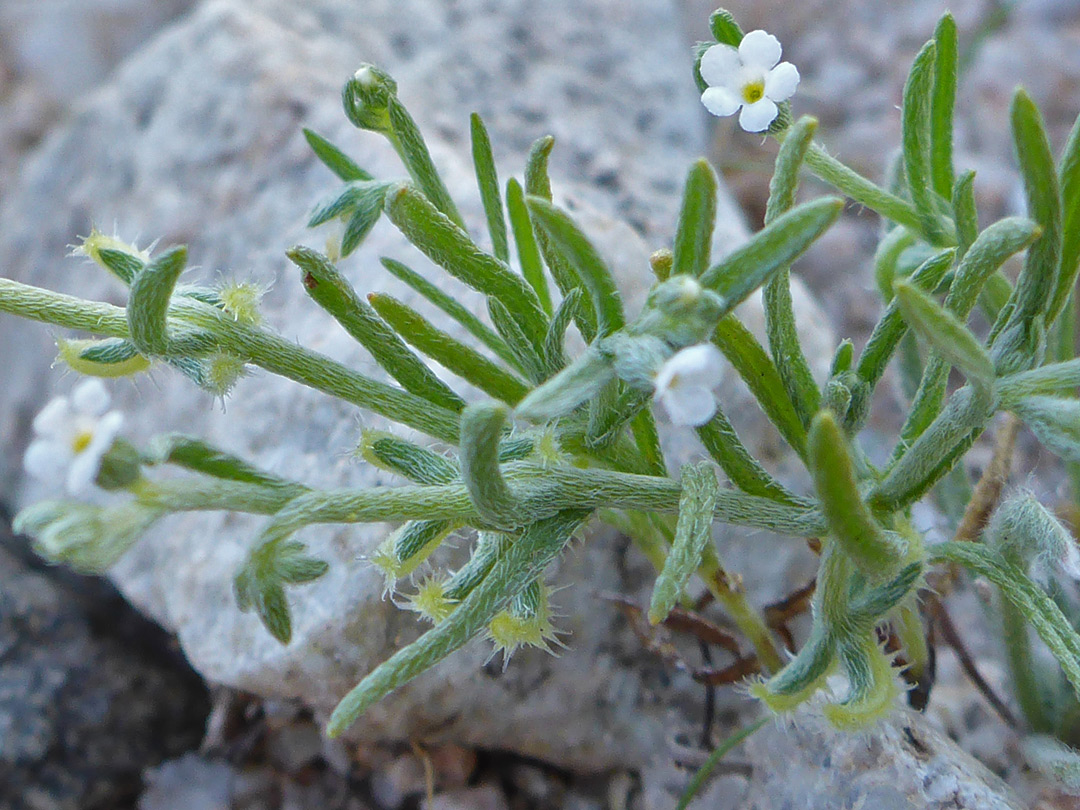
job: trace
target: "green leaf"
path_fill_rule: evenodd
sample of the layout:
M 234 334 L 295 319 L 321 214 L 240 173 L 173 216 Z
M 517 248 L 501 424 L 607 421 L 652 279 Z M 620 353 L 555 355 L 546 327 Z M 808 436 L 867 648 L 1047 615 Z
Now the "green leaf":
M 975 171 L 964 171 L 957 179 L 953 187 L 952 204 L 952 209 L 957 232 L 957 256 L 963 258 L 971 244 L 975 241 L 979 233 L 978 216 L 974 188 Z
M 506 192 L 508 209 L 519 261 L 523 276 L 535 292 L 545 313 L 550 315 L 552 311 L 552 302 L 536 238 L 525 202 L 524 192 L 516 179 L 510 178 L 507 182 Z
M 616 376 L 612 361 L 594 346 L 590 346 L 586 351 L 560 372 L 530 392 L 519 404 L 515 412 L 518 417 L 535 422 L 545 422 L 564 416 L 597 395 Z
M 892 285 L 899 272 L 899 264 L 902 255 L 915 244 L 916 238 L 910 230 L 903 228 L 893 228 L 881 239 L 875 252 L 874 260 L 874 273 L 876 285 L 883 301 L 887 302 L 891 301 L 893 293 Z
M 528 195 L 542 197 L 550 202 L 552 198 L 552 191 L 548 171 L 548 161 L 554 145 L 554 138 L 549 135 L 537 140 L 532 146 L 526 161 L 525 178 L 525 191 Z
M 452 461 L 437 453 L 387 433 L 375 431 L 364 431 L 358 451 L 364 459 L 378 467 L 397 474 L 417 484 L 433 486 L 452 483 L 460 478 L 458 467 Z
M 481 118 L 476 112 L 470 116 L 472 151 L 472 155 L 480 193 L 493 246 L 494 256 L 504 262 L 509 262 L 509 256 L 506 221 L 503 212 L 500 188 L 489 136 Z
M 558 308 L 553 315 L 545 338 L 543 354 L 546 368 L 545 378 L 559 372 L 566 364 L 564 349 L 565 333 L 580 307 L 583 295 L 579 289 L 574 289 L 561 301 Z
M 932 244 L 941 243 L 943 235 L 934 199 L 934 189 L 931 166 L 931 125 L 930 116 L 936 54 L 936 45 L 932 39 L 923 47 L 915 58 L 904 89 L 902 109 L 902 141 L 907 183 L 920 223 L 920 230 Z
M 770 475 L 749 452 L 741 441 L 726 415 L 718 408 L 712 419 L 707 423 L 697 428 L 698 435 L 705 448 L 735 486 L 746 493 L 793 505 L 801 502 Z
M 99 259 L 110 271 L 129 286 L 146 264 L 141 258 L 125 251 L 108 248 L 100 248 L 97 252 Z
M 1031 98 L 1021 89 L 1015 93 L 1011 109 L 1011 118 L 1016 156 L 1024 183 L 1029 216 L 1043 229 L 1042 235 L 1028 250 L 1025 265 L 1018 279 L 1011 298 L 1012 308 L 1008 322 L 991 333 L 991 343 L 1011 326 L 1026 326 L 1037 317 L 1046 325 L 1053 323 L 1047 316 L 1057 317 L 1070 291 L 1070 287 L 1059 287 L 1057 281 L 1062 241 L 1061 198 L 1056 170 L 1041 115 Z
M 770 351 L 788 396 L 804 425 L 808 425 L 810 420 L 820 405 L 820 392 L 799 342 L 790 290 L 790 276 L 788 268 L 782 268 L 763 287 L 763 300 Z M 787 131 L 777 157 L 764 221 L 768 225 L 794 205 L 799 173 L 817 127 L 816 119 L 804 116 Z
M 480 250 L 464 231 L 438 210 L 417 190 L 407 185 L 399 185 L 388 192 L 385 205 L 388 216 L 409 240 L 434 262 L 470 287 L 498 299 L 511 311 L 534 346 L 540 347 L 547 329 L 547 320 L 532 289 L 504 263 Z
M 419 274 L 400 262 L 383 256 L 380 261 L 388 271 L 463 326 L 470 333 L 479 340 L 505 362 L 516 367 L 517 359 L 503 339 L 455 299 Z
M 514 317 L 498 299 L 488 297 L 488 311 L 495 328 L 504 339 L 518 361 L 517 365 L 524 370 L 527 377 L 534 383 L 542 382 L 546 377 L 546 369 L 542 355 L 530 341 L 521 329 Z
M 1028 396 L 1050 394 L 1060 394 L 1072 392 L 1080 385 L 1080 357 L 1065 362 L 1050 364 L 1003 377 L 998 380 L 997 391 L 1003 408 L 1010 409 L 1020 399 Z
M 750 332 L 732 315 L 721 319 L 714 332 L 713 341 L 721 350 L 748 386 L 764 412 L 777 428 L 783 437 L 799 456 L 805 458 L 806 448 L 806 430 L 788 397 L 782 381 L 775 367 L 765 351 Z
M 522 399 L 528 391 L 528 386 L 509 372 L 503 369 L 474 350 L 436 327 L 414 310 L 391 296 L 380 293 L 372 293 L 368 300 L 379 316 L 410 344 L 421 352 L 489 395 L 513 405 Z
M 254 603 L 255 610 L 263 624 L 273 637 L 283 645 L 287 645 L 291 640 L 292 627 L 290 611 L 283 587 L 277 580 L 256 583 Z
M 650 624 L 657 624 L 665 620 L 679 600 L 688 581 L 700 565 L 705 548 L 712 538 L 713 515 L 719 490 L 719 484 L 710 463 L 683 467 L 681 479 L 682 486 L 676 530 L 672 548 L 654 585 L 648 616 Z
M 668 475 L 667 466 L 665 462 L 659 434 L 653 413 L 648 408 L 644 408 L 636 414 L 630 425 L 635 444 L 641 456 L 646 463 L 646 470 L 649 475 L 664 477 Z
M 863 500 L 859 491 L 847 439 L 833 414 L 828 410 L 819 412 L 812 422 L 809 434 L 809 466 L 817 494 L 831 532 L 842 548 L 868 579 L 878 580 L 895 574 L 901 561 L 902 552 L 875 520 Z
M 708 269 L 701 278 L 701 284 L 724 297 L 727 312 L 733 309 L 780 269 L 787 267 L 811 245 L 835 221 L 843 206 L 842 201 L 832 196 L 802 204 L 782 215 L 753 236 L 748 242 Z
M 692 166 L 686 180 L 673 250 L 672 274 L 684 274 L 696 277 L 701 275 L 709 265 L 712 238 L 717 208 L 717 178 L 707 160 L 699 159 Z
M 302 543 L 294 541 L 285 543 L 281 546 L 275 560 L 276 571 L 283 582 L 289 584 L 304 584 L 315 580 L 324 575 L 329 569 L 329 565 L 324 561 L 306 555 L 306 546 Z
M 162 356 L 168 352 L 168 340 L 166 317 L 170 301 L 176 282 L 186 265 L 187 249 L 183 246 L 177 246 L 162 253 L 147 265 L 135 278 L 132 283 L 127 310 L 127 319 L 132 341 L 142 354 L 149 356 Z
M 304 128 L 302 133 L 315 154 L 333 173 L 346 182 L 373 180 L 372 176 L 353 161 L 341 150 L 322 136 L 312 130 Z
M 1012 409 L 1031 430 L 1043 445 L 1060 458 L 1069 462 L 1080 462 L 1080 399 L 1043 396 L 1031 396 L 1019 400 L 1012 405 Z
M 597 334 L 600 338 L 621 329 L 625 325 L 620 294 L 610 271 L 594 247 L 567 214 L 543 198 L 530 195 L 525 201 L 535 222 L 553 247 L 561 253 L 566 264 L 570 266 L 592 298 L 596 314 Z
M 420 358 L 416 356 L 367 302 L 362 300 L 329 259 L 316 251 L 303 246 L 296 246 L 287 251 L 287 256 L 302 272 L 303 287 L 307 294 L 336 320 L 348 334 L 358 341 L 387 372 L 407 390 L 451 411 L 458 412 L 464 407 L 464 401 L 434 374 Z
M 719 8 L 711 14 L 709 19 L 710 29 L 716 41 L 722 44 L 738 47 L 744 37 L 744 33 L 731 13 L 723 8 Z
M 337 737 L 375 702 L 429 668 L 485 629 L 495 615 L 502 610 L 527 586 L 537 578 L 560 553 L 588 513 L 581 510 L 567 511 L 529 525 L 521 536 L 504 551 L 483 581 L 472 590 L 449 617 L 371 672 L 342 700 L 334 711 L 327 726 L 328 736 Z
M 889 305 L 871 334 L 855 368 L 858 375 L 872 387 L 876 386 L 901 340 L 907 332 L 908 327 L 901 314 L 897 303 L 893 301 Z M 911 276 L 911 282 L 923 290 L 935 290 L 951 266 L 955 255 L 955 250 L 949 249 L 936 254 L 924 262 Z
M 1062 203 L 1063 235 L 1057 290 L 1055 292 L 1054 305 L 1064 308 L 1065 302 L 1061 297 L 1063 291 L 1073 290 L 1076 285 L 1077 274 L 1080 269 L 1080 117 L 1078 117 L 1071 131 L 1060 159 L 1058 171 Z M 1051 323 L 1058 313 L 1051 310 Z
M 303 485 L 257 468 L 241 458 L 228 453 L 200 439 L 177 433 L 171 433 L 155 437 L 150 443 L 144 457 L 148 464 L 172 464 L 216 478 L 249 483 L 272 487 L 284 487 L 297 489 L 297 494 L 307 490 Z
M 994 365 L 987 351 L 965 325 L 928 295 L 907 281 L 894 282 L 897 303 L 906 321 L 922 338 L 930 343 L 940 356 L 960 370 L 973 384 L 986 388 L 992 386 L 994 379 Z
M 393 184 L 389 182 L 372 180 L 350 182 L 314 207 L 307 224 L 309 228 L 316 227 L 359 208 L 365 209 L 376 208 L 381 209 L 386 189 Z
M 389 97 L 387 106 L 390 124 L 394 136 L 392 140 L 410 175 L 424 195 L 437 209 L 459 227 L 464 229 L 464 222 L 433 162 L 425 142 L 414 120 L 395 94 Z
M 952 199 L 954 178 L 952 157 L 953 145 L 953 112 L 956 94 L 958 68 L 957 29 L 952 15 L 946 12 L 938 22 L 934 35 L 936 46 L 934 57 L 933 86 L 930 104 L 930 167 L 934 191 L 946 200 Z

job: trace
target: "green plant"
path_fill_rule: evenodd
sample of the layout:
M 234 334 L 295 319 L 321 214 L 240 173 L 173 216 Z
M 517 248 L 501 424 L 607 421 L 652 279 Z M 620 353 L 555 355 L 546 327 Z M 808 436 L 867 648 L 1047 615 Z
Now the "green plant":
M 388 138 L 410 176 L 406 182 L 377 180 L 322 136 L 305 132 L 314 152 L 344 184 L 312 213 L 311 226 L 340 221 L 343 231 L 326 255 L 300 246 L 287 251 L 309 296 L 366 349 L 398 385 L 381 383 L 277 335 L 260 322 L 257 290 L 241 284 L 215 288 L 178 285 L 187 257 L 182 246 L 151 255 L 95 231 L 80 250 L 130 288 L 127 307 L 114 307 L 0 279 L 0 310 L 96 336 L 93 340 L 61 342 L 60 355 L 77 372 L 108 378 L 163 362 L 219 396 L 251 365 L 282 375 L 453 446 L 446 455 L 386 433 L 365 433 L 358 454 L 409 482 L 398 488 L 323 491 L 273 475 L 192 437 L 169 435 L 140 450 L 120 439 L 95 445 L 96 485 L 131 495 L 121 506 L 97 507 L 70 500 L 35 504 L 16 520 L 49 558 L 94 571 L 108 567 L 155 521 L 178 511 L 226 509 L 270 517 L 234 581 L 238 607 L 256 612 L 276 639 L 288 644 L 291 627 L 286 589 L 314 580 L 327 570 L 293 535 L 321 523 L 402 522 L 373 557 L 393 589 L 453 533 L 476 530 L 470 560 L 456 573 L 435 572 L 407 597 L 432 628 L 367 675 L 333 712 L 328 732 L 338 735 L 378 699 L 484 632 L 504 651 L 558 642 L 547 607 L 545 570 L 594 514 L 626 532 L 659 571 L 648 619 L 660 623 L 683 599 L 689 578 L 699 576 L 753 648 L 765 676 L 751 690 L 771 711 L 786 712 L 814 695 L 835 670 L 845 673 L 849 691 L 824 709 L 835 725 L 856 729 L 887 713 L 899 691 L 895 661 L 877 640 L 880 627 L 892 627 L 909 671 L 919 676 L 927 654 L 917 595 L 933 565 L 959 563 L 999 586 L 1012 658 L 1021 671 L 1031 626 L 1056 658 L 1073 693 L 1056 689 L 1074 707 L 1080 688 L 1080 637 L 1058 603 L 1028 575 L 1033 558 L 1068 560 L 1071 539 L 1049 513 L 1029 500 L 1005 502 L 984 544 L 975 535 L 929 547 L 908 519 L 912 505 L 933 492 L 956 519 L 976 502 L 959 461 L 1002 410 L 1017 414 L 1048 448 L 1071 464 L 1080 463 L 1080 359 L 1075 358 L 1075 284 L 1080 256 L 1080 125 L 1055 163 L 1037 108 L 1022 90 L 1014 96 L 1011 122 L 1029 213 L 978 229 L 971 172 L 955 175 L 952 162 L 952 115 L 957 69 L 956 28 L 947 14 L 915 60 L 904 92 L 902 169 L 888 190 L 853 172 L 815 143 L 815 119 L 792 120 L 788 98 L 799 76 L 760 31 L 739 69 L 757 65 L 762 77 L 728 87 L 723 69 L 745 38 L 732 17 L 720 10 L 711 17 L 715 41 L 698 47 L 696 77 L 714 112 L 759 106 L 743 125 L 763 123 L 780 143 L 764 226 L 744 245 L 715 262 L 710 255 L 718 179 L 703 159 L 690 167 L 672 246 L 654 255 L 656 282 L 641 312 L 626 316 L 613 273 L 571 217 L 554 203 L 546 166 L 554 140 L 539 139 L 527 158 L 523 183 L 511 178 L 502 191 L 482 120 L 471 118 L 473 157 L 493 251 L 475 244 L 390 76 L 366 65 L 344 84 L 343 107 L 352 124 Z M 796 335 L 788 268 L 836 220 L 844 201 L 832 196 L 795 204 L 798 179 L 805 169 L 886 221 L 873 269 L 886 309 L 858 357 L 850 340 L 837 346 L 828 381 L 819 389 Z M 810 636 L 787 664 L 769 624 L 726 569 L 710 537 L 714 520 L 822 541 Z M 399 261 L 382 259 L 387 269 L 458 322 L 478 345 L 466 345 L 388 294 L 359 295 L 338 268 L 383 215 L 439 267 L 487 297 L 488 323 Z M 810 475 L 807 493 L 783 485 L 746 449 L 711 392 L 717 354 L 725 355 Z M 857 439 L 887 367 L 896 358 L 915 390 L 888 463 L 873 465 Z M 721 487 L 712 462 L 691 465 L 671 476 L 661 452 L 651 401 L 661 400 L 675 421 L 694 426 L 706 451 L 733 486 Z M 763 288 L 769 347 L 762 346 L 733 312 L 756 289 Z M 437 361 L 492 398 L 470 405 L 430 371 L 427 359 Z M 1017 683 L 1032 728 L 1056 731 L 1038 687 Z M 1015 285 L 1000 271 L 1007 258 L 1027 251 Z M 983 340 L 967 324 L 977 306 L 993 325 Z M 564 337 L 573 325 L 588 348 L 568 359 Z M 158 478 L 154 466 L 181 466 L 188 476 Z M 965 385 L 949 391 L 950 368 L 964 375 Z M 73 457 L 87 449 L 84 429 L 71 446 Z

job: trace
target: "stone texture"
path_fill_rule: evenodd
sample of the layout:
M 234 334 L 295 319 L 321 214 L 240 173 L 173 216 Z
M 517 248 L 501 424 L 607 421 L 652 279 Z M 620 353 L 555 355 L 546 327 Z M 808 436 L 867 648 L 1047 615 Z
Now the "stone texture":
M 10 536 L 6 521 L 0 519 L 0 809 L 47 808 L 51 810 L 129 806 L 141 790 L 141 770 L 198 743 L 208 706 L 204 687 L 175 651 L 170 651 L 164 633 L 134 613 L 110 588 L 92 580 L 43 571 Z
M 804 810 L 828 810 L 872 807 L 881 810 L 907 810 L 914 807 L 930 810 L 1020 810 L 1023 806 L 1001 780 L 933 728 L 919 715 L 902 709 L 895 712 L 871 730 L 855 734 L 836 732 L 812 708 L 799 710 L 785 727 L 767 726 L 748 739 L 745 752 L 754 766 L 748 791 L 740 806 L 749 810 L 781 810 L 789 807 Z

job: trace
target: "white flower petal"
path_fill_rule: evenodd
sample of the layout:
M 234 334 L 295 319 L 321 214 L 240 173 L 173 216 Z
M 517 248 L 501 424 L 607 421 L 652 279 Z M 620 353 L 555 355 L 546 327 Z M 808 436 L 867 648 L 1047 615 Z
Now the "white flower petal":
M 682 386 L 675 390 L 670 390 L 658 397 L 673 424 L 685 426 L 700 426 L 708 422 L 716 412 L 717 405 L 712 392 L 707 388 L 700 386 Z
M 728 116 L 737 112 L 742 105 L 742 101 L 735 92 L 723 87 L 709 87 L 701 96 L 702 103 L 711 114 L 718 116 Z
M 738 51 L 735 47 L 724 44 L 716 44 L 706 50 L 701 59 L 699 69 L 702 77 L 709 86 L 735 87 L 742 64 Z
M 739 121 L 740 125 L 745 131 L 755 133 L 765 131 L 776 117 L 778 113 L 778 108 L 775 102 L 766 97 L 752 104 L 743 106 Z
M 72 454 L 64 443 L 45 439 L 40 439 L 31 443 L 26 452 L 23 459 L 24 468 L 33 477 L 43 482 L 51 483 L 63 478 L 65 469 L 72 459 Z
M 35 433 L 41 436 L 48 436 L 53 437 L 63 435 L 69 428 L 72 416 L 72 412 L 70 400 L 62 396 L 51 399 L 33 420 L 33 428 Z
M 683 381 L 712 389 L 720 384 L 724 368 L 724 359 L 722 354 L 712 343 L 700 343 L 680 350 L 664 365 L 672 367 Z
M 749 67 L 756 67 L 767 72 L 779 62 L 782 52 L 782 48 L 777 38 L 762 30 L 755 30 L 746 34 L 738 47 L 738 52 L 743 64 Z
M 118 411 L 112 411 L 102 417 L 99 421 L 95 429 L 93 443 L 100 441 L 108 443 L 106 449 L 111 446 L 122 427 L 124 422 L 124 414 Z
M 97 379 L 89 379 L 79 384 L 72 392 L 72 402 L 76 411 L 82 414 L 93 416 L 100 416 L 108 409 L 110 402 L 110 395 L 102 382 Z
M 768 73 L 765 80 L 765 96 L 777 103 L 784 101 L 793 95 L 800 81 L 800 76 L 796 67 L 791 62 L 782 62 Z
M 77 455 L 68 469 L 65 485 L 68 493 L 74 496 L 81 496 L 90 490 L 98 474 L 101 464 L 101 455 L 85 451 Z

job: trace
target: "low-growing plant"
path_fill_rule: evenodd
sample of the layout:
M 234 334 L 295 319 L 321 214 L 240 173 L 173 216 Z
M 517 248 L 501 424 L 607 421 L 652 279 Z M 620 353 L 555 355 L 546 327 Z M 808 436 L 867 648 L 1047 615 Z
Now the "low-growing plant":
M 1078 573 L 1075 540 L 1050 512 L 1025 493 L 1011 496 L 995 511 L 1001 488 L 970 482 L 961 460 L 1001 411 L 1013 414 L 1074 471 L 1080 463 L 1080 359 L 1075 358 L 1075 285 L 1080 257 L 1080 125 L 1055 162 L 1039 112 L 1025 91 L 1015 92 L 1010 121 L 1029 211 L 979 229 L 972 172 L 954 172 L 952 120 L 957 83 L 956 28 L 948 14 L 915 59 L 902 96 L 902 151 L 886 188 L 837 161 L 815 140 L 817 121 L 790 115 L 799 75 L 765 31 L 743 32 L 722 9 L 710 18 L 714 40 L 695 49 L 694 72 L 706 108 L 780 141 L 763 229 L 719 260 L 709 254 L 717 210 L 717 177 L 704 159 L 690 166 L 672 242 L 651 257 L 656 280 L 640 313 L 625 313 L 615 275 L 572 217 L 554 202 L 547 167 L 554 139 L 540 138 L 527 157 L 523 179 L 500 184 L 485 126 L 471 118 L 472 152 L 492 250 L 475 243 L 390 75 L 366 64 L 343 87 L 344 112 L 356 127 L 384 136 L 399 154 L 409 179 L 377 180 L 327 139 L 305 130 L 310 147 L 343 184 L 314 209 L 309 225 L 340 224 L 325 254 L 299 245 L 286 251 L 307 294 L 366 349 L 397 385 L 380 382 L 276 334 L 261 322 L 258 289 L 248 284 L 181 286 L 185 247 L 148 253 L 94 230 L 78 250 L 129 287 L 127 307 L 111 307 L 0 278 L 0 310 L 96 336 L 60 342 L 60 358 L 77 372 L 99 378 L 141 373 L 155 363 L 169 366 L 220 397 L 252 366 L 283 376 L 424 434 L 452 451 L 440 452 L 386 432 L 365 431 L 357 453 L 408 482 L 397 488 L 319 490 L 269 472 L 193 437 L 168 434 L 139 449 L 124 440 L 100 382 L 86 382 L 39 414 L 26 468 L 43 477 L 63 476 L 73 497 L 92 485 L 131 496 L 105 507 L 70 498 L 35 504 L 16 518 L 44 557 L 92 572 L 107 569 L 154 523 L 181 510 L 229 510 L 269 516 L 234 581 L 237 606 L 254 613 L 283 645 L 291 639 L 289 592 L 328 570 L 293 536 L 316 523 L 401 522 L 370 558 L 430 629 L 364 677 L 332 713 L 327 732 L 339 735 L 375 702 L 477 636 L 487 635 L 507 656 L 519 647 L 558 644 L 545 573 L 579 531 L 596 518 L 625 532 L 658 571 L 647 620 L 658 624 L 684 605 L 690 579 L 698 576 L 753 650 L 751 691 L 770 712 L 789 713 L 841 672 L 848 686 L 823 706 L 828 719 L 841 728 L 860 729 L 890 711 L 900 691 L 900 661 L 910 681 L 924 678 L 929 658 L 919 596 L 930 575 L 960 565 L 998 586 L 1002 627 L 1018 701 L 1030 730 L 1080 743 L 1080 613 L 1062 576 Z M 886 306 L 861 353 L 847 339 L 837 345 L 826 384 L 816 384 L 795 327 L 788 269 L 836 220 L 845 201 L 828 196 L 796 204 L 799 176 L 806 171 L 883 218 L 872 273 Z M 715 521 L 811 539 L 820 556 L 809 636 L 790 657 L 761 609 L 748 598 L 711 539 Z M 338 268 L 384 215 L 433 263 L 487 298 L 487 319 L 471 312 L 431 280 L 389 256 L 382 265 L 472 336 L 467 344 L 384 292 L 361 296 Z M 777 479 L 743 444 L 714 394 L 725 357 L 809 474 L 803 490 Z M 874 464 L 858 440 L 888 366 L 895 360 L 910 396 L 890 457 Z M 661 450 L 654 411 L 659 403 L 675 424 L 694 428 L 709 458 L 672 473 Z M 930 545 L 911 521 L 912 506 L 932 494 L 958 529 L 956 540 Z M 451 535 L 473 537 L 469 561 L 452 573 L 431 565 L 419 583 L 412 576 Z M 762 288 L 768 348 L 738 320 L 735 308 Z M 433 360 L 491 398 L 471 403 L 433 373 Z M 1037 739 L 1032 748 L 1060 772 L 1071 753 Z M 1032 629 L 1060 665 L 1053 672 L 1035 665 Z M 1025 254 L 1015 283 L 1001 271 L 1008 258 Z M 574 328 L 586 349 L 569 358 L 566 337 Z M 982 338 L 969 325 L 977 308 L 991 327 Z M 162 464 L 185 469 L 187 476 L 155 476 Z M 964 383 L 950 389 L 952 369 Z

